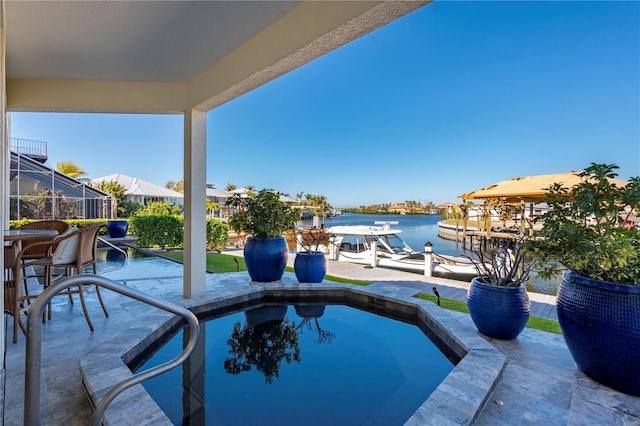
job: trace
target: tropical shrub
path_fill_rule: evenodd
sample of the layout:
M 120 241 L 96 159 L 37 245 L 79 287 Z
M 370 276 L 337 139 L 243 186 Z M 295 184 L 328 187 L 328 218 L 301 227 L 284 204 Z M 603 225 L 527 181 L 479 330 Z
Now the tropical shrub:
M 559 268 L 566 268 L 579 275 L 599 280 L 621 283 L 640 285 L 640 231 L 624 228 L 621 224 L 640 212 L 640 177 L 633 177 L 621 185 L 616 182 L 618 165 L 612 164 L 592 164 L 583 171 L 578 174 L 582 182 L 571 188 L 566 188 L 560 183 L 553 184 L 548 190 L 546 198 L 549 210 L 539 218 L 543 223 L 541 238 L 527 245 L 527 249 L 540 259 L 540 275 L 545 278 L 557 273 Z
M 239 232 L 243 231 L 254 237 L 262 239 L 280 237 L 284 232 L 295 228 L 295 224 L 299 217 L 299 213 L 295 211 L 288 205 L 281 201 L 278 194 L 268 190 L 264 189 L 256 194 L 250 194 L 247 198 L 241 197 L 239 193 L 232 196 L 227 200 L 227 205 L 238 209 L 238 212 L 233 215 L 230 220 L 230 224 L 233 229 Z
M 163 249 L 169 247 L 174 248 L 183 246 L 184 231 L 183 230 L 183 218 L 179 216 L 161 215 L 137 215 L 130 219 L 131 234 L 138 237 L 137 245 L 141 247 L 151 247 L 158 246 Z
M 213 219 L 207 219 L 206 224 L 206 244 L 207 250 L 217 251 L 219 253 L 226 247 L 229 237 L 229 226 L 225 223 L 219 220 Z
M 138 211 L 137 215 L 173 215 L 177 216 L 182 214 L 182 210 L 179 206 L 166 202 L 153 202 L 143 207 L 143 208 Z

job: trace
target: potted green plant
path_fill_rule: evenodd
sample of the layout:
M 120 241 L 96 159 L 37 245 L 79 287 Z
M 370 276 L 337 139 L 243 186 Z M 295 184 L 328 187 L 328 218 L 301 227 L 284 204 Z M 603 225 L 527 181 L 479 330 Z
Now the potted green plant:
M 472 279 L 467 295 L 467 302 L 470 315 L 475 325 L 481 333 L 493 338 L 508 340 L 516 338 L 522 331 L 528 322 L 530 310 L 530 303 L 528 294 L 525 284 L 533 264 L 525 258 L 524 246 L 528 238 L 522 233 L 509 238 L 492 239 L 488 248 L 482 249 L 475 247 L 471 248 L 476 257 L 469 257 L 476 268 L 478 275 Z
M 244 249 L 244 258 L 248 273 L 253 281 L 260 282 L 269 282 L 276 281 L 282 278 L 286 265 L 288 253 L 288 247 L 283 232 L 295 228 L 295 224 L 299 216 L 289 205 L 281 201 L 278 194 L 268 190 L 264 189 L 256 193 L 250 193 L 243 197 L 240 193 L 228 198 L 227 205 L 236 208 L 237 212 L 230 218 L 230 226 L 237 232 L 245 232 L 248 236 Z
M 640 209 L 640 177 L 634 177 L 625 182 L 617 179 L 617 164 L 592 164 L 576 175 L 581 179 L 575 186 L 568 188 L 558 182 L 548 188 L 546 201 L 550 209 L 539 218 L 543 223 L 539 239 L 530 243 L 527 249 L 539 259 L 540 276 L 547 277 L 563 271 L 562 279 L 557 296 L 558 317 L 565 341 L 579 369 L 594 380 L 619 391 L 640 396 L 640 364 L 637 357 L 640 352 L 640 236 L 638 230 L 628 229 L 621 225 Z
M 305 228 L 296 231 L 297 252 L 294 262 L 294 271 L 299 282 L 302 283 L 321 283 L 325 278 L 327 267 L 325 254 L 328 237 L 323 228 Z

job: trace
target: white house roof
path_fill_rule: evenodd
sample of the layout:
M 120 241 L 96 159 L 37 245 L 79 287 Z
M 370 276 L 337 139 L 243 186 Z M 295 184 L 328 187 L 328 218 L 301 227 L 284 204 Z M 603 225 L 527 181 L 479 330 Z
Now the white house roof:
M 253 191 L 243 187 L 244 188 L 240 188 L 229 191 L 229 194 L 240 194 L 241 197 L 247 197 L 250 192 L 256 193 L 258 192 L 257 190 L 253 190 Z M 297 200 L 289 196 L 281 194 L 280 193 L 276 191 L 271 191 L 278 194 L 279 194 L 279 199 L 280 201 L 289 203 L 296 202 Z M 209 193 L 206 194 L 209 195 Z
M 115 181 L 125 188 L 125 195 L 142 196 L 147 197 L 183 199 L 184 195 L 183 194 L 141 179 L 119 173 L 94 179 L 92 181 L 96 183 L 104 181 Z
M 246 195 L 251 192 L 257 193 L 257 191 L 255 190 L 251 190 L 247 188 L 243 187 L 244 188 L 237 188 L 230 191 L 228 192 L 231 194 L 235 194 Z
M 231 195 L 227 191 L 215 188 L 209 187 L 207 187 L 206 192 L 206 196 L 209 197 L 227 198 Z
M 287 195 L 285 195 L 281 194 L 279 197 L 280 201 L 290 203 L 297 202 L 297 200 Z

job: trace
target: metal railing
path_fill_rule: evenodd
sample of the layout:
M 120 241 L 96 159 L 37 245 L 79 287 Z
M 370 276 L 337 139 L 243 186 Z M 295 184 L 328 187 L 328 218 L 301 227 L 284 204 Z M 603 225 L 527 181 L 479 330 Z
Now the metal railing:
M 101 425 L 104 414 L 109 404 L 122 392 L 130 387 L 157 376 L 182 364 L 189 356 L 196 344 L 199 332 L 198 321 L 195 315 L 187 309 L 162 300 L 157 299 L 139 291 L 115 282 L 106 278 L 90 274 L 81 274 L 64 278 L 53 284 L 43 291 L 37 299 L 30 305 L 27 323 L 25 365 L 24 418 L 24 424 L 30 426 L 39 426 L 40 420 L 41 339 L 42 315 L 50 300 L 59 292 L 73 286 L 89 284 L 103 287 L 147 304 L 183 317 L 189 326 L 190 336 L 187 344 L 181 354 L 172 360 L 133 376 L 118 383 L 105 394 L 95 407 L 90 424 L 94 426 Z
M 10 143 L 10 150 L 23 155 L 32 156 L 43 157 L 47 157 L 47 142 L 20 138 L 11 138 Z
M 99 271 L 98 274 L 102 274 L 110 272 L 124 268 L 128 261 L 128 255 L 127 251 L 108 241 L 101 237 L 97 237 L 99 242 L 112 248 L 119 252 L 123 255 L 123 261 L 121 265 L 116 266 Z

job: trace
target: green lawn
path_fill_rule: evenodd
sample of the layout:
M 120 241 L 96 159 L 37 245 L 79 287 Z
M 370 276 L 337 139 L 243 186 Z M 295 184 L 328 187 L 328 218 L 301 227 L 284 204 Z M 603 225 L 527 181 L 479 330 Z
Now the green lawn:
M 244 260 L 241 256 L 236 256 L 225 254 L 207 253 L 206 260 L 206 268 L 208 272 L 222 273 L 231 272 L 246 271 Z M 157 254 L 183 263 L 183 252 L 179 251 L 171 252 L 155 253 Z
M 562 334 L 559 324 L 557 321 L 539 317 L 530 316 L 527 327 L 557 334 Z M 441 298 L 441 307 L 458 312 L 468 313 L 467 303 L 462 301 Z M 437 303 L 437 298 L 433 295 L 421 293 L 417 296 L 422 299 Z
M 246 266 L 242 257 L 233 255 L 212 253 L 207 253 L 206 267 L 208 272 L 224 273 L 229 272 L 246 271 Z M 527 324 L 528 327 L 552 333 L 561 334 L 559 323 L 556 321 L 538 317 L 531 316 Z M 458 312 L 468 313 L 466 302 L 456 300 L 441 298 L 441 307 Z M 349 279 L 328 275 L 324 278 L 331 281 L 366 286 L 371 282 Z M 165 252 L 156 254 L 182 262 L 183 260 L 183 252 Z M 421 293 L 417 296 L 422 299 L 436 303 L 436 296 L 428 294 Z M 287 267 L 286 271 L 293 272 L 293 267 Z

